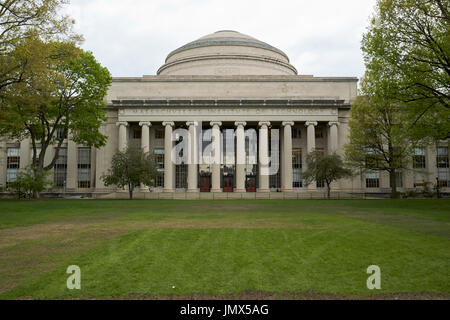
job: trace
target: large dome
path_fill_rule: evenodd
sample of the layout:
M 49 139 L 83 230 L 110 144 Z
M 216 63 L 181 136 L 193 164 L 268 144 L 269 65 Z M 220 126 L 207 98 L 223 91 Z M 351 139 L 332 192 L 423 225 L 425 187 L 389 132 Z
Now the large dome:
M 242 34 L 238 32 L 229 30 L 223 30 L 203 37 L 195 41 L 189 43 L 171 52 L 167 57 L 164 65 L 158 71 L 158 75 L 297 75 L 297 70 L 289 63 L 289 59 L 285 53 L 278 49 L 268 44 L 247 35 Z

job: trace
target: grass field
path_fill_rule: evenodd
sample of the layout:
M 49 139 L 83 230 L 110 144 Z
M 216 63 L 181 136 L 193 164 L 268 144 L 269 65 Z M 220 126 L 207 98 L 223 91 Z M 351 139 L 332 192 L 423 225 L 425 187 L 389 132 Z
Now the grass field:
M 32 298 L 53 299 L 149 298 L 153 299 L 196 298 L 341 298 L 450 298 L 450 200 L 279 200 L 179 201 L 78 200 L 0 201 L 0 299 Z M 66 285 L 68 265 L 78 265 L 81 269 L 81 290 L 67 290 Z M 381 290 L 368 290 L 366 285 L 368 265 L 378 265 L 381 269 Z

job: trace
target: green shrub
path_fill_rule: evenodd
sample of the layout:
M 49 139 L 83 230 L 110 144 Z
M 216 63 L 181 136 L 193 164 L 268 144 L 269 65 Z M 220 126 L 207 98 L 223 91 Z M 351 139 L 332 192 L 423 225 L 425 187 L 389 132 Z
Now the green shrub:
M 17 194 L 18 198 L 27 198 L 38 197 L 41 192 L 46 189 L 46 188 L 49 183 L 47 177 L 49 172 L 41 170 L 37 170 L 31 167 L 27 167 L 18 173 L 16 180 L 9 185 L 9 188 L 12 192 Z

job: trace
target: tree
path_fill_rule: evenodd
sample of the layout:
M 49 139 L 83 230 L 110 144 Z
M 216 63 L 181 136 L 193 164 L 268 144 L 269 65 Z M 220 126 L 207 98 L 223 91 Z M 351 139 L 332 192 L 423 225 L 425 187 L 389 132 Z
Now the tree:
M 40 193 L 50 185 L 50 183 L 47 179 L 48 171 L 42 171 L 36 170 L 32 167 L 28 167 L 19 172 L 15 181 L 10 184 L 9 187 L 11 189 L 16 193 L 17 193 L 19 198 L 23 197 L 30 198 Z
M 397 104 L 393 103 L 388 99 L 383 100 L 381 96 L 361 96 L 356 99 L 351 108 L 351 119 L 349 122 L 350 133 L 349 142 L 345 147 L 345 157 L 350 165 L 365 170 L 387 171 L 389 173 L 391 186 L 391 197 L 397 197 L 397 187 L 396 174 L 399 170 L 407 168 L 414 145 L 415 145 L 409 137 L 409 133 L 402 123 L 403 116 L 402 111 L 402 107 Z M 366 88 L 364 81 L 361 88 Z
M 130 199 L 133 199 L 133 189 L 137 186 L 141 184 L 152 186 L 158 174 L 156 160 L 150 153 L 144 153 L 140 147 L 134 146 L 129 146 L 125 151 L 120 151 L 113 156 L 111 163 L 111 167 L 102 178 L 106 186 L 115 185 L 120 188 L 128 187 L 129 195 Z
M 0 134 L 12 139 L 22 140 L 30 137 L 32 148 L 32 165 L 35 170 L 49 170 L 53 168 L 64 140 L 70 134 L 70 139 L 77 143 L 97 147 L 104 146 L 107 138 L 98 131 L 102 121 L 106 120 L 104 99 L 111 81 L 111 76 L 108 70 L 100 65 L 90 52 L 86 52 L 79 48 L 74 43 L 60 42 L 54 42 L 46 43 L 37 38 L 25 39 L 19 50 L 33 52 L 33 68 L 27 71 L 24 81 L 10 85 L 7 89 L 7 98 L 3 100 L 0 110 Z M 44 165 L 44 158 L 50 145 L 55 145 L 55 151 L 52 159 L 49 164 Z
M 344 164 L 340 156 L 335 153 L 329 155 L 325 155 L 324 156 L 322 152 L 314 151 L 309 153 L 307 157 L 307 170 L 303 174 L 303 180 L 307 186 L 314 181 L 325 181 L 327 188 L 327 198 L 330 199 L 331 195 L 331 182 L 344 178 L 352 176 L 352 171 L 349 169 L 344 167 Z
M 378 0 L 375 14 L 363 39 L 362 46 L 367 71 L 379 70 L 380 65 L 386 67 L 396 85 L 391 87 L 388 97 L 391 101 L 397 101 L 406 107 L 402 110 L 405 114 L 404 125 L 414 138 L 423 138 L 429 135 L 429 127 L 438 125 L 439 129 L 449 132 L 450 102 L 450 2 L 439 0 Z
M 0 2 L 0 98 L 3 94 L 3 89 L 12 84 L 23 81 L 23 75 L 29 67 L 29 59 L 16 60 L 10 55 L 24 39 L 38 36 L 42 41 L 59 40 L 63 39 L 78 42 L 83 39 L 72 32 L 72 28 L 74 21 L 67 16 L 58 14 L 63 5 L 69 2 L 65 0 L 5 0 Z

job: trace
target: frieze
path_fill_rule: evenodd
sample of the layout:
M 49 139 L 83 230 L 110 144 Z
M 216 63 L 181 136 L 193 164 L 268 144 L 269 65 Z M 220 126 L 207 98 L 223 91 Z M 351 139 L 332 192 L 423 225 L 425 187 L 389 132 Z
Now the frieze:
M 266 116 L 275 115 L 337 115 L 338 113 L 337 108 L 321 108 L 317 107 L 313 108 L 250 108 L 252 107 L 243 108 L 185 108 L 187 107 L 179 108 L 170 107 L 172 108 L 127 108 L 119 109 L 119 116 L 149 116 L 153 115 L 158 116 L 186 115 L 193 116 L 215 115 L 217 116 L 224 115 L 268 115 Z

